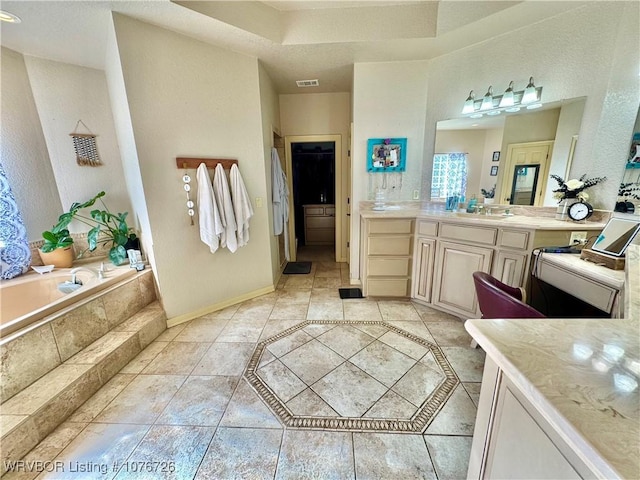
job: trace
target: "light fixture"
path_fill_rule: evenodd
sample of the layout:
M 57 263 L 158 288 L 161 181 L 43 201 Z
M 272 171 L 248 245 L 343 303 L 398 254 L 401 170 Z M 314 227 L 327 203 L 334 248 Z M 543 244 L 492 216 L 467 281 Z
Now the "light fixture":
M 500 108 L 511 107 L 515 104 L 513 88 L 514 83 L 515 82 L 511 81 L 507 89 L 502 96 L 499 105 Z
M 0 10 L 0 21 L 2 21 L 10 23 L 21 23 L 21 19 L 16 15 L 4 10 Z
M 471 90 L 469 94 L 469 95 L 465 101 L 462 111 L 463 114 L 473 113 L 475 111 L 475 107 L 474 104 L 475 98 L 473 90 Z
M 472 89 L 469 94 L 464 103 L 462 114 L 467 115 L 471 118 L 481 118 L 483 114 L 492 115 L 498 115 L 502 112 L 513 113 L 520 111 L 525 106 L 529 109 L 535 109 L 543 106 L 541 101 L 542 93 L 542 87 L 535 87 L 533 77 L 529 77 L 529 82 L 523 91 L 514 91 L 514 82 L 510 81 L 508 87 L 502 95 L 493 95 L 493 89 L 490 85 L 486 94 L 480 99 L 476 100 Z
M 536 88 L 533 81 L 533 77 L 530 77 L 529 82 L 524 91 L 521 102 L 523 104 L 528 104 L 538 102 L 540 99 Z
M 489 86 L 487 92 L 483 98 L 480 108 L 481 111 L 493 109 L 493 93 L 492 86 Z

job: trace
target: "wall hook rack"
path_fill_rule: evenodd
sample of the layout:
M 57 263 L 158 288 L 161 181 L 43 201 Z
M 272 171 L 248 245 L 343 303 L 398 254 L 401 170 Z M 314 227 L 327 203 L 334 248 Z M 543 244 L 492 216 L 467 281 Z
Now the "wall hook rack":
M 178 169 L 197 169 L 200 164 L 205 163 L 208 169 L 214 169 L 220 162 L 224 169 L 230 169 L 233 164 L 238 164 L 238 159 L 227 159 L 205 158 L 183 157 L 176 157 L 176 164 Z

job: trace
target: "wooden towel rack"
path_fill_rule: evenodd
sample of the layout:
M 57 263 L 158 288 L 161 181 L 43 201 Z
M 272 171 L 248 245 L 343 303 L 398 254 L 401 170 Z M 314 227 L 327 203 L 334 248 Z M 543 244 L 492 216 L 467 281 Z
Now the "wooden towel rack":
M 214 169 L 218 164 L 222 164 L 224 169 L 230 169 L 233 164 L 238 164 L 238 160 L 234 159 L 226 159 L 204 158 L 181 157 L 176 158 L 177 169 L 197 169 L 201 163 L 205 163 L 208 169 Z

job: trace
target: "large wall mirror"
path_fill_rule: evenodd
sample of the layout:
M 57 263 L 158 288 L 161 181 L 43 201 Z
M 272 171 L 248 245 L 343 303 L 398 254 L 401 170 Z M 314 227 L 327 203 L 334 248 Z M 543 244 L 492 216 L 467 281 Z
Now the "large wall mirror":
M 551 173 L 567 179 L 580 130 L 586 98 L 582 97 L 546 104 L 539 109 L 531 110 L 523 109 L 518 112 L 478 118 L 463 118 L 437 122 L 431 200 L 444 200 L 451 195 L 464 195 L 467 200 L 475 196 L 481 199 L 481 190 L 490 191 L 495 186 L 495 203 L 543 206 L 556 206 L 558 201 L 553 198 L 552 190 L 558 186 L 553 180 L 549 181 Z

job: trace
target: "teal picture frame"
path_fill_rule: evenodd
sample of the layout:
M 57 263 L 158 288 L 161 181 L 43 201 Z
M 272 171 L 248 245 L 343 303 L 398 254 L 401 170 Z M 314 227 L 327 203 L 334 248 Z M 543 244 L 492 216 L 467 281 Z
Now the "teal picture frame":
M 367 171 L 372 173 L 379 172 L 404 172 L 406 169 L 407 138 L 374 138 L 367 141 Z

